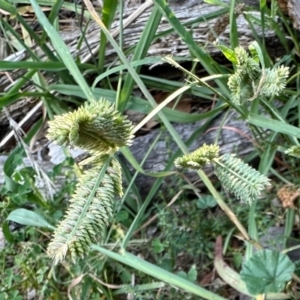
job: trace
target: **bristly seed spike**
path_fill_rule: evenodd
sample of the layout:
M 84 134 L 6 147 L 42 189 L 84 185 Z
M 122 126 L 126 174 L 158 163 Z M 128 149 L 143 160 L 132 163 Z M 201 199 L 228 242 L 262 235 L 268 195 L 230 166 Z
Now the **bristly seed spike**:
M 60 145 L 78 147 L 90 152 L 91 157 L 81 164 L 92 166 L 81 175 L 77 184 L 76 189 L 71 199 L 69 208 L 65 214 L 65 218 L 58 225 L 54 232 L 54 236 L 47 249 L 48 254 L 53 260 L 55 264 L 61 262 L 69 251 L 72 261 L 75 261 L 78 256 L 83 257 L 88 250 L 91 243 L 103 242 L 104 236 L 104 230 L 113 214 L 114 202 L 115 194 L 122 196 L 122 180 L 121 167 L 119 163 L 112 155 L 121 147 L 131 145 L 133 141 L 133 125 L 127 118 L 119 113 L 110 102 L 104 99 L 98 101 L 87 103 L 73 112 L 68 113 L 55 117 L 54 121 L 49 121 L 48 139 L 54 141 Z M 103 173 L 103 167 L 108 164 L 103 175 L 102 180 L 97 186 L 98 175 Z M 94 195 L 91 195 L 91 191 L 95 191 Z

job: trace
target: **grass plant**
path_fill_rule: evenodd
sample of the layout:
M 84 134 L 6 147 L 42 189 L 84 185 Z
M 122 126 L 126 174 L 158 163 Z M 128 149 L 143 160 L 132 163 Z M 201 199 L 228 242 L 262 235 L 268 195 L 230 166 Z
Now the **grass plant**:
M 118 40 L 112 32 L 113 22 L 125 9 L 123 1 L 104 0 L 100 11 L 88 0 L 76 5 L 65 1 L 7 0 L 0 2 L 0 33 L 5 37 L 7 54 L 26 52 L 27 58 L 20 61 L 0 60 L 0 72 L 20 71 L 19 76 L 5 91 L 0 91 L 0 109 L 5 112 L 9 106 L 24 98 L 39 99 L 45 114 L 31 124 L 31 128 L 9 154 L 3 167 L 5 182 L 1 189 L 0 219 L 6 244 L 0 253 L 1 269 L 0 299 L 32 299 L 184 299 L 228 299 L 237 291 L 256 299 L 300 299 L 297 263 L 291 262 L 284 251 L 280 253 L 263 248 L 259 240 L 261 233 L 280 221 L 284 228 L 284 248 L 294 228 L 298 226 L 298 201 L 289 206 L 276 208 L 271 201 L 277 186 L 292 185 L 297 193 L 299 146 L 299 63 L 297 58 L 298 38 L 289 21 L 277 8 L 274 0 L 269 9 L 265 1 L 260 1 L 260 20 L 255 20 L 235 2 L 207 1 L 220 7 L 217 12 L 201 16 L 192 23 L 182 24 L 172 11 L 172 5 L 163 0 L 148 1 L 141 5 L 141 11 L 150 6 L 151 12 L 137 44 L 128 51 L 123 51 L 126 20 L 120 17 Z M 68 155 L 67 145 L 78 146 L 89 151 L 92 156 L 86 160 L 86 165 L 92 164 L 87 181 L 75 161 L 70 156 L 48 174 L 50 181 L 64 176 L 66 182 L 50 197 L 36 188 L 37 170 L 32 166 L 23 166 L 23 158 L 28 156 L 28 145 L 33 144 L 47 119 L 51 121 L 48 136 L 63 146 Z M 226 123 L 226 111 L 235 111 L 237 117 L 247 123 L 251 131 L 254 149 L 252 155 L 245 158 L 251 167 L 230 153 L 219 155 L 218 133 L 214 145 L 205 145 L 191 154 L 189 148 L 199 133 L 204 133 L 214 119 L 222 114 Z M 164 169 L 159 172 L 146 172 L 144 162 L 161 138 L 155 138 L 141 162 L 137 161 L 130 149 L 131 140 L 154 116 L 159 123 L 159 127 L 168 132 L 176 151 L 172 148 Z M 59 34 L 60 11 L 72 12 L 72 17 L 87 23 L 94 22 L 100 27 L 100 44 L 96 51 L 91 49 L 88 60 L 73 55 Z M 228 61 L 231 67 L 219 65 L 206 49 L 195 41 L 192 32 L 193 28 L 213 18 L 226 18 L 230 32 L 230 45 L 224 45 L 219 40 L 215 45 Z M 240 48 L 237 15 L 244 13 L 251 29 L 258 22 L 263 32 L 271 26 L 287 53 L 276 60 L 267 53 L 266 38 L 253 32 L 253 40 L 248 49 Z M 147 57 L 152 42 L 171 33 L 176 34 L 189 49 L 190 57 Z M 143 66 L 158 63 L 168 64 L 177 68 L 188 79 L 179 81 L 142 74 Z M 212 104 L 209 111 L 193 113 L 182 112 L 174 109 L 181 97 L 186 94 L 200 98 Z M 203 124 L 187 141 L 183 141 L 174 126 L 175 122 L 190 123 L 202 120 Z M 140 174 L 156 178 L 145 198 L 136 183 L 136 179 Z M 189 181 L 183 171 L 176 169 L 174 165 L 195 170 L 205 192 L 200 192 L 196 183 Z M 141 122 L 132 126 L 121 116 L 129 109 L 146 116 Z M 203 168 L 207 164 L 213 164 L 220 182 L 216 184 Z M 34 30 L 23 11 L 30 8 L 39 27 L 39 31 Z M 169 93 L 159 105 L 151 92 L 153 88 Z M 106 53 L 111 46 L 119 58 L 111 65 L 106 62 Z M 208 278 L 215 268 L 223 281 L 223 287 Z M 54 229 L 61 224 L 48 252 L 58 265 L 54 264 L 46 251 Z M 58 244 L 63 240 L 71 246 L 56 254 Z M 81 27 L 82 34 L 77 47 L 86 42 L 86 28 Z M 163 18 L 169 25 L 169 30 L 157 31 Z M 109 200 L 109 210 L 103 211 L 103 197 Z M 200 77 L 195 70 L 200 66 L 205 75 Z M 259 264 L 267 266 L 265 272 L 259 272 Z M 192 63 L 190 70 L 183 67 L 186 61 Z M 124 179 L 124 193 L 122 193 L 121 168 Z M 68 208 L 67 200 L 73 196 L 72 205 Z M 16 133 L 20 125 L 11 122 Z M 117 156 L 119 150 L 128 164 Z M 281 23 L 276 23 L 276 14 L 280 17 Z M 289 39 L 282 33 L 282 28 L 288 33 Z M 67 210 L 67 221 L 61 221 Z M 137 88 L 143 96 L 135 96 Z M 104 105 L 97 106 L 101 97 Z M 102 212 L 102 220 L 95 215 Z M 115 194 L 121 197 L 115 202 Z M 186 259 L 180 264 L 180 256 Z M 264 280 L 271 283 L 260 284 Z

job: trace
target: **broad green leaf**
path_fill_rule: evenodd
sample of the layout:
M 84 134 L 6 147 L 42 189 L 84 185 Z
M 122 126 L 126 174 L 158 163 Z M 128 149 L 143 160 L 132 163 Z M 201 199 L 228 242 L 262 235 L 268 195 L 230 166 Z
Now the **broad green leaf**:
M 197 273 L 196 265 L 193 264 L 190 269 L 187 275 L 187 279 L 192 282 L 195 282 L 197 279 L 198 271 Z
M 187 280 L 187 276 L 186 272 L 182 271 L 180 271 L 176 273 L 176 275 L 182 278 Z
M 158 238 L 156 238 L 152 240 L 151 245 L 153 248 L 153 252 L 156 253 L 160 253 L 164 251 L 165 247 L 166 246 L 162 243 L 161 242 Z
M 290 280 L 295 269 L 295 265 L 291 261 L 287 255 L 267 249 L 256 252 L 248 261 L 243 264 L 242 269 L 240 275 L 242 279 L 246 284 L 248 290 L 251 294 L 256 295 L 273 292 L 280 292 L 284 287 L 286 283 Z
M 129 217 L 129 215 L 127 211 L 123 210 L 122 210 L 118 212 L 117 212 L 115 216 L 115 220 L 118 222 L 120 222 L 128 219 Z
M 216 206 L 217 204 L 217 203 L 214 197 L 210 195 L 205 195 L 197 200 L 196 204 L 198 208 L 203 209 L 211 208 Z
M 299 277 L 300 275 L 300 260 L 299 260 L 295 262 L 295 271 L 294 271 L 297 276 Z
M 33 211 L 28 210 L 26 209 L 20 208 L 13 211 L 8 215 L 7 220 L 9 220 L 23 225 L 41 227 L 45 227 L 49 229 L 55 229 L 55 227 L 50 224 L 42 217 Z

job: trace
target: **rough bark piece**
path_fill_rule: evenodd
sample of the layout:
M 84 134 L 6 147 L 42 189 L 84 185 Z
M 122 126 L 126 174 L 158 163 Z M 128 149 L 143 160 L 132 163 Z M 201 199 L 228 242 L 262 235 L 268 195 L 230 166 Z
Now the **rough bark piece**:
M 300 30 L 300 1 L 298 0 L 289 0 L 287 6 L 288 10 L 288 14 L 290 17 L 292 19 L 294 28 Z

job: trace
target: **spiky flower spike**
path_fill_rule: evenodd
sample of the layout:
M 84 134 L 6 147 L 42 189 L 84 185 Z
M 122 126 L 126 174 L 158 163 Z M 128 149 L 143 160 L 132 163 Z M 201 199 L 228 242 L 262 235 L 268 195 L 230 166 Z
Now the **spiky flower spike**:
M 91 243 L 101 242 L 103 241 L 105 229 L 113 213 L 115 195 L 123 196 L 122 187 L 121 168 L 119 162 L 113 157 L 113 153 L 120 147 L 131 144 L 133 136 L 131 132 L 133 128 L 132 123 L 119 113 L 115 111 L 113 106 L 107 101 L 102 98 L 99 102 L 95 102 L 88 104 L 74 112 L 59 116 L 49 123 L 49 127 L 48 138 L 55 141 L 61 145 L 67 145 L 76 146 L 86 150 L 90 151 L 91 157 L 81 163 L 92 166 L 79 178 L 75 192 L 70 201 L 71 205 L 67 211 L 64 219 L 55 230 L 53 239 L 49 244 L 47 251 L 49 256 L 57 263 L 63 260 L 67 253 L 71 253 L 71 257 L 74 262 L 77 256 L 82 257 L 87 251 Z
M 190 154 L 180 157 L 175 160 L 175 166 L 181 168 L 186 168 L 194 170 L 202 169 L 207 163 L 213 163 L 215 167 L 215 173 L 224 187 L 234 194 L 237 198 L 250 203 L 259 196 L 262 190 L 270 184 L 270 180 L 266 177 L 233 155 L 225 154 L 219 157 L 219 147 L 216 145 L 204 145 Z
M 293 146 L 289 148 L 285 151 L 285 154 L 299 158 L 300 158 L 300 146 L 296 145 L 297 146 Z
M 264 64 L 259 60 L 264 58 L 260 55 L 261 51 L 257 42 L 254 42 L 248 46 L 250 54 L 242 47 L 237 47 L 233 50 L 226 47 L 215 44 L 235 66 L 235 72 L 228 78 L 228 86 L 231 92 L 231 99 L 233 104 L 237 105 L 241 105 L 249 101 L 251 101 L 259 97 L 271 97 L 279 95 L 283 90 L 285 88 L 287 79 L 289 74 L 289 67 L 282 66 L 271 68 L 262 68 L 259 66 Z
M 133 137 L 132 132 L 133 127 L 130 121 L 119 113 L 109 101 L 102 98 L 98 101 L 90 103 L 86 102 L 84 106 L 79 108 L 75 111 L 58 116 L 57 115 L 53 121 L 49 121 L 49 128 L 47 138 L 50 140 L 56 141 L 59 145 L 68 145 L 81 148 L 87 151 L 92 151 L 106 153 L 110 151 L 116 151 L 119 147 L 131 145 Z
M 207 164 L 219 156 L 219 146 L 215 145 L 208 145 L 204 144 L 203 146 L 191 153 L 183 156 L 176 159 L 174 163 L 177 168 L 185 168 L 193 170 L 197 170 L 201 169 Z
M 270 179 L 263 175 L 259 172 L 245 163 L 240 159 L 231 154 L 225 154 L 214 161 L 215 163 L 215 173 L 218 178 L 221 182 L 223 186 L 236 196 L 238 199 L 242 200 L 251 204 L 253 200 L 256 200 L 257 198 L 266 187 L 270 185 Z

